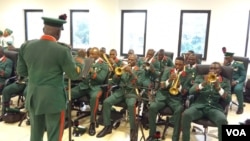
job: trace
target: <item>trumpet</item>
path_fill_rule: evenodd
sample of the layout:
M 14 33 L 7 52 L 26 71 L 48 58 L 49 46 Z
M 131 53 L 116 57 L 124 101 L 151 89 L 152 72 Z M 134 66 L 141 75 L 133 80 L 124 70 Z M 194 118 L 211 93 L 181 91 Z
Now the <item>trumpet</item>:
M 214 73 L 212 73 L 210 72 L 207 77 L 207 80 L 211 83 L 215 82 L 217 79 L 217 75 Z
M 113 71 L 113 67 L 107 57 L 105 53 L 103 53 L 103 57 L 107 63 L 110 69 L 110 71 Z
M 116 67 L 115 70 L 115 74 L 119 76 L 123 74 L 124 73 L 124 69 L 129 66 L 130 66 L 130 64 L 126 64 L 128 65 L 124 65 L 123 67 Z
M 171 88 L 169 90 L 170 94 L 173 95 L 177 95 L 179 92 L 178 88 L 179 86 L 178 85 L 180 77 L 180 73 L 181 74 L 180 72 L 177 76 L 178 77 L 174 80 L 173 81 Z

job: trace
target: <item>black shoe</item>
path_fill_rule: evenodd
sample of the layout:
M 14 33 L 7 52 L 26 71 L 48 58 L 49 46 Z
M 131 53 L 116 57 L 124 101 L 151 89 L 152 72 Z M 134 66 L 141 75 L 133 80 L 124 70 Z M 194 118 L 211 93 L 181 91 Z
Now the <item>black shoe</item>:
M 91 123 L 89 127 L 89 134 L 90 136 L 94 136 L 96 133 L 95 127 L 95 123 Z
M 110 124 L 109 126 L 105 126 L 97 135 L 96 137 L 99 138 L 103 137 L 108 134 L 112 133 L 112 127 Z
M 148 141 L 153 141 L 154 139 L 154 137 L 152 136 L 147 136 L 149 137 L 145 140 Z
M 237 112 L 235 113 L 238 114 L 242 114 L 243 112 L 243 108 L 238 108 Z

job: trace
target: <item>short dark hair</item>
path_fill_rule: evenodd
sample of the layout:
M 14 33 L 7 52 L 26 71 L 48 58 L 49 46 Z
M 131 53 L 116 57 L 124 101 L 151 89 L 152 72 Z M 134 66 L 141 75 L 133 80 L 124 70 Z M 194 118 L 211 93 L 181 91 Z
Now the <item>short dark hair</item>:
M 178 58 L 177 56 L 175 60 L 179 60 L 184 62 L 184 57 L 180 56 L 178 56 Z

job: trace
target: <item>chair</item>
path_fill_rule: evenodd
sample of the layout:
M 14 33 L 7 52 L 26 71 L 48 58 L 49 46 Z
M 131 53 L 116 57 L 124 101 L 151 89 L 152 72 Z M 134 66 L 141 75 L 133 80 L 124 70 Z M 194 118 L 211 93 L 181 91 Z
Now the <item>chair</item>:
M 174 54 L 173 52 L 166 52 L 165 50 L 165 55 L 169 57 L 169 59 L 170 57 L 172 61 L 173 60 Z
M 217 138 L 216 136 L 208 134 L 208 127 L 216 127 L 216 126 L 213 122 L 206 118 L 203 118 L 193 121 L 193 123 L 204 126 L 203 127 L 203 129 L 200 128 L 196 126 L 193 126 L 192 132 L 196 132 L 196 129 L 197 130 L 201 131 L 204 136 L 204 141 L 206 141 L 207 135 L 209 135 L 213 137 Z M 232 81 L 232 77 L 233 69 L 231 67 L 227 66 L 223 66 L 222 69 L 222 73 L 221 73 L 223 77 L 230 79 L 228 80 Z M 209 71 L 209 66 L 211 65 L 197 65 L 197 74 L 202 75 L 204 75 L 208 73 Z M 220 103 L 224 109 L 224 112 L 227 117 L 228 111 L 229 104 L 228 104 L 221 100 Z M 186 103 L 190 103 L 194 98 L 194 96 L 192 95 L 190 96 L 189 96 L 186 102 Z M 189 106 L 188 104 L 187 106 Z
M 202 54 L 199 54 L 195 53 L 197 60 L 197 64 L 201 64 L 202 62 Z M 180 55 L 184 57 L 186 54 L 187 53 L 183 53 Z
M 244 65 L 246 71 L 246 73 L 248 69 L 249 59 L 248 57 L 234 56 L 233 55 L 233 59 L 236 61 L 242 62 Z M 238 105 L 238 103 L 234 101 L 232 101 L 230 105 L 230 110 L 231 110 L 233 105 L 239 106 Z M 245 91 L 244 89 L 243 91 Z M 243 106 L 245 106 L 244 104 Z
M 6 79 L 4 86 L 9 85 L 7 84 L 13 83 L 13 78 L 17 77 L 16 76 L 16 69 L 18 56 L 18 52 L 14 51 L 4 51 L 5 56 L 10 59 L 12 60 L 13 64 L 12 72 L 10 78 Z M 2 101 L 0 96 L 0 105 L 2 105 Z

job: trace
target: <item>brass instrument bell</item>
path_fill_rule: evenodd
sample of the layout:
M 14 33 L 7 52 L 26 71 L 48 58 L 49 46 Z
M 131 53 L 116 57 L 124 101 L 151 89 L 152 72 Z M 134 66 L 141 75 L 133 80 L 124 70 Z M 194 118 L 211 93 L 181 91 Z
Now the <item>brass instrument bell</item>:
M 209 73 L 207 79 L 210 83 L 212 83 L 216 81 L 217 79 L 217 75 L 214 73 Z

